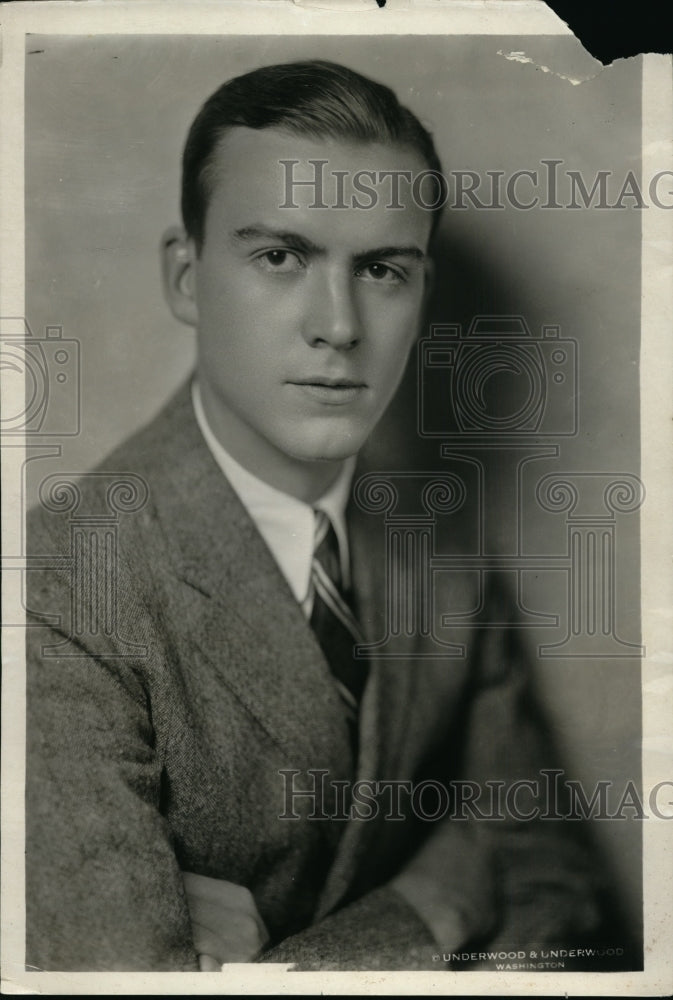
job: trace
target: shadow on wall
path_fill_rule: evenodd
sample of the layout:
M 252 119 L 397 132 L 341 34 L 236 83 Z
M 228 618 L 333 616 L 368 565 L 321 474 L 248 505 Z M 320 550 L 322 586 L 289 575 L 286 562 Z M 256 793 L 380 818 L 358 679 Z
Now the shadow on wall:
M 508 272 L 507 261 L 496 267 L 464 230 L 453 235 L 444 231 L 438 236 L 435 283 L 418 349 L 412 352 L 399 393 L 365 450 L 364 468 L 389 474 L 407 495 L 404 502 L 423 514 L 420 492 L 427 478 L 413 473 L 438 473 L 449 482 L 452 476 L 465 487 L 462 506 L 444 518 L 438 516 L 434 552 L 450 551 L 459 539 L 460 547 L 483 554 L 523 552 L 521 533 L 538 541 L 548 534 L 549 515 L 536 500 L 532 486 L 551 469 L 560 473 L 573 462 L 574 448 L 562 435 L 576 418 L 575 405 L 579 392 L 571 344 L 560 341 L 566 358 L 559 364 L 558 346 L 540 341 L 543 332 L 527 321 L 537 313 L 526 283 Z M 538 610 L 529 614 L 521 590 L 521 576 L 512 570 L 508 582 L 530 627 L 524 633 L 535 663 L 535 682 L 543 712 L 547 715 L 559 749 L 560 766 L 592 790 L 598 778 L 612 778 L 616 786 L 631 779 L 640 782 L 640 673 L 638 660 L 599 660 L 578 656 L 542 661 L 536 652 L 539 643 L 549 643 L 548 612 L 561 610 L 567 621 L 567 580 L 562 573 L 546 574 L 551 580 L 532 579 Z M 606 944 L 622 942 L 629 954 L 625 961 L 638 961 L 642 928 L 641 823 L 592 824 L 588 830 L 606 864 L 608 884 L 621 887 L 604 906 L 614 920 L 606 929 Z M 456 415 L 455 344 L 469 360 L 467 333 L 476 316 L 497 318 L 502 336 L 494 337 L 492 351 L 486 338 L 479 339 L 468 389 L 460 387 L 464 413 Z M 434 325 L 460 325 L 460 335 L 437 341 L 438 347 L 423 347 Z M 639 607 L 638 573 L 631 573 L 623 605 Z M 531 344 L 507 321 L 520 316 L 528 323 Z M 538 371 L 543 370 L 542 413 L 532 397 L 541 387 L 534 382 Z M 614 697 L 623 708 L 610 718 L 604 703 Z M 634 516 L 627 526 L 637 546 L 638 524 Z M 529 458 L 530 480 L 518 474 Z M 563 546 L 566 528 L 561 518 L 558 540 Z M 583 698 L 568 698 L 568 690 L 585 691 Z M 440 361 L 438 370 L 427 368 L 428 360 Z M 491 319 L 483 321 L 482 329 L 495 329 Z M 546 451 L 546 463 L 534 463 Z M 564 383 L 552 380 L 561 371 Z M 595 725 L 602 712 L 602 728 Z M 525 358 L 534 359 L 527 369 Z

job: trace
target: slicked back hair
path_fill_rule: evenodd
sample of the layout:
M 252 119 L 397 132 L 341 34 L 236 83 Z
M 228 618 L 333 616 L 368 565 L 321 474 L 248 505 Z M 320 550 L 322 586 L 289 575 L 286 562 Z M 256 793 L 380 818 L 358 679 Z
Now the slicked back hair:
M 181 207 L 184 227 L 200 253 L 205 237 L 206 214 L 213 186 L 215 157 L 219 141 L 232 127 L 243 126 L 252 129 L 281 128 L 302 136 L 338 138 L 365 143 L 377 143 L 415 149 L 440 179 L 443 175 L 432 137 L 412 112 L 402 106 L 391 89 L 339 64 L 320 60 L 312 60 L 267 66 L 237 77 L 223 84 L 202 106 L 189 131 L 183 154 Z M 439 218 L 440 209 L 433 209 L 433 233 Z

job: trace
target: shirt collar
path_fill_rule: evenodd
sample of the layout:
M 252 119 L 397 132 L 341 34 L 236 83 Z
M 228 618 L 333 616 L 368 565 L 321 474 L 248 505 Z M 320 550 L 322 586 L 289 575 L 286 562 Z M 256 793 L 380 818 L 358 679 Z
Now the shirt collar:
M 295 597 L 309 614 L 312 596 L 310 583 L 314 533 L 314 507 L 321 509 L 329 516 L 338 540 L 343 581 L 347 587 L 350 582 L 350 563 L 345 514 L 355 465 L 355 457 L 347 459 L 335 482 L 313 506 L 274 488 L 247 470 L 231 456 L 214 435 L 205 415 L 198 383 L 195 379 L 192 385 L 192 399 L 197 423 L 212 455 L 250 515 L 288 582 Z

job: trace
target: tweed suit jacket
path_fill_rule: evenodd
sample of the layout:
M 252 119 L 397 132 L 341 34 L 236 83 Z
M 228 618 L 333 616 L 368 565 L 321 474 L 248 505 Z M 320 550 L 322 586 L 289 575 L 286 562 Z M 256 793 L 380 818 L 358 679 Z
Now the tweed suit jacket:
M 440 781 L 530 778 L 554 762 L 529 692 L 525 659 L 509 628 L 457 628 L 450 639 L 465 646 L 465 657 L 443 661 L 411 656 L 374 660 L 361 708 L 360 761 L 352 762 L 342 705 L 319 646 L 271 554 L 202 440 L 185 386 L 155 420 L 82 481 L 78 515 L 103 516 L 110 476 L 132 473 L 146 483 L 148 496 L 141 510 L 119 515 L 105 572 L 117 587 L 112 625 L 84 630 L 75 627 L 97 599 L 93 579 L 100 566 L 79 566 L 79 589 L 73 598 L 72 519 L 53 510 L 33 511 L 27 532 L 31 556 L 64 558 L 28 572 L 27 963 L 46 970 L 198 970 L 181 872 L 187 871 L 248 886 L 272 939 L 263 960 L 297 962 L 301 968 L 431 968 L 436 942 L 422 907 L 411 906 L 389 883 L 402 870 L 412 874 L 432 910 L 459 910 L 471 940 L 518 944 L 562 940 L 567 931 L 589 930 L 595 921 L 594 889 L 584 846 L 560 824 L 478 822 L 470 816 L 427 822 L 410 814 L 392 821 L 381 803 L 361 820 L 338 818 L 333 780 Z M 373 642 L 385 628 L 384 540 L 379 520 L 352 508 L 348 516 L 355 586 L 363 629 Z M 322 788 L 316 819 L 315 796 L 295 796 L 290 807 L 300 818 L 287 819 L 287 772 L 298 789 Z M 496 586 L 489 590 L 484 613 L 504 623 L 510 611 Z M 448 584 L 438 604 L 465 606 L 467 582 Z M 309 771 L 326 771 L 326 782 L 316 787 Z

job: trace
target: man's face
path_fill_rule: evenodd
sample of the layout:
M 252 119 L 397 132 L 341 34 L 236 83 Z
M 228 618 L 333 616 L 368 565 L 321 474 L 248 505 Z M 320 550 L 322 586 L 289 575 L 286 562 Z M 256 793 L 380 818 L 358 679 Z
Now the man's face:
M 236 128 L 225 135 L 217 151 L 217 163 L 202 252 L 194 264 L 194 299 L 198 316 L 198 372 L 206 411 L 218 439 L 243 465 L 269 481 L 279 482 L 276 472 L 310 463 L 336 463 L 359 451 L 397 389 L 418 328 L 424 293 L 431 214 L 412 202 L 409 183 L 400 183 L 400 208 L 391 208 L 390 180 L 377 185 L 376 205 L 368 209 L 351 206 L 352 176 L 357 171 L 408 170 L 414 175 L 428 168 L 418 154 L 404 148 L 299 137 L 279 130 Z M 292 166 L 294 181 L 314 179 L 316 168 L 307 161 L 326 160 L 322 198 L 327 206 L 345 202 L 349 208 L 315 208 L 315 188 L 296 184 L 287 199 L 288 170 L 282 160 L 300 161 Z M 338 192 L 334 171 L 343 171 Z M 362 204 L 372 200 L 355 192 Z M 289 200 L 299 207 L 280 207 Z

